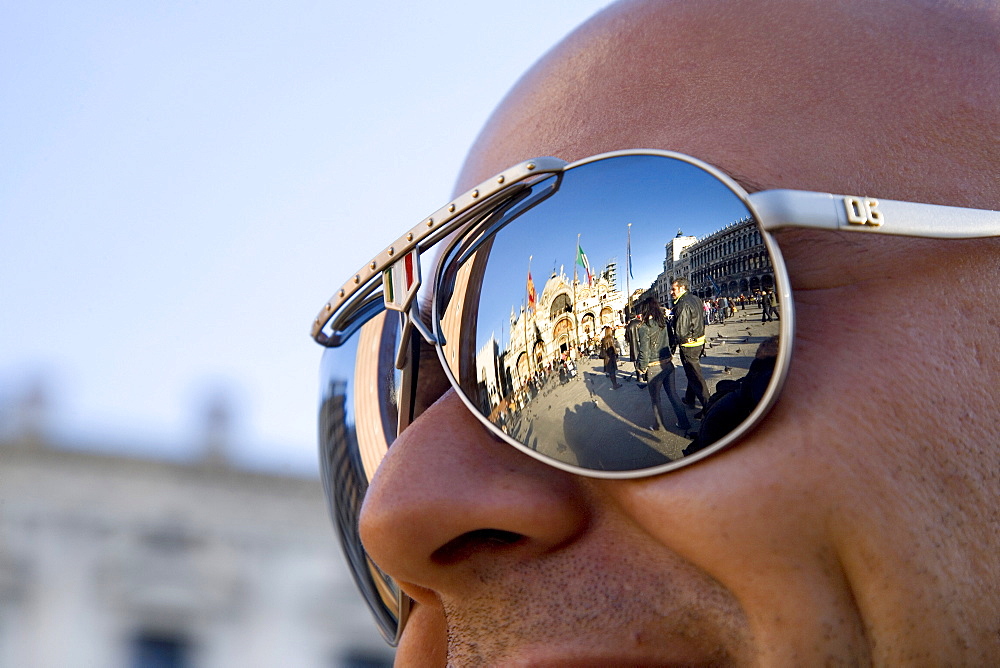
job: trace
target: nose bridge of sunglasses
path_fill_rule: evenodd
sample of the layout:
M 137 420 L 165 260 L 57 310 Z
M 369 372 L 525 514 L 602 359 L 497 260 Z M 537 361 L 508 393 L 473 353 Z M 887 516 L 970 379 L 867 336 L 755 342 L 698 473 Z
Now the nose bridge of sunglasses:
M 395 369 L 402 370 L 413 360 L 414 350 L 420 343 L 413 338 L 414 330 L 427 343 L 431 345 L 439 345 L 444 343 L 444 338 L 439 334 L 433 333 L 422 318 L 415 302 L 409 311 L 404 313 L 400 324 L 401 331 L 397 345 L 395 364 Z

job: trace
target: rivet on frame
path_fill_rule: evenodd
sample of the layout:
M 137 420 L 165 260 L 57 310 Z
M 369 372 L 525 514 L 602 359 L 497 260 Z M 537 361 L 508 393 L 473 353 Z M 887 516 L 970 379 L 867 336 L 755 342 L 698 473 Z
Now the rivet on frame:
M 477 198 L 479 196 L 479 192 L 478 189 L 473 191 L 472 192 L 472 196 L 473 198 Z
M 394 248 L 392 247 L 390 247 L 387 252 L 390 257 L 394 255 Z
M 505 181 L 505 177 L 502 175 L 497 178 L 498 185 L 499 184 L 503 184 Z
M 344 297 L 346 293 L 344 289 L 342 287 L 339 292 L 339 297 L 342 298 Z
M 360 282 L 360 275 L 356 275 L 354 278 L 354 282 L 355 284 L 359 284 Z
M 433 218 L 427 220 L 427 227 L 433 227 L 434 223 L 434 222 Z
M 526 169 L 530 171 L 535 169 L 536 167 L 535 163 L 529 163 L 526 165 Z
M 376 261 L 372 261 L 370 265 L 371 270 L 375 270 L 377 266 L 377 262 Z
M 449 205 L 448 210 L 449 212 L 453 213 L 456 209 L 456 205 L 453 203 Z
M 412 233 L 408 233 L 406 237 L 407 241 L 409 242 L 413 240 L 413 235 Z
M 327 303 L 325 307 L 325 309 L 327 312 L 331 312 L 333 309 L 332 305 L 329 303 Z M 341 290 L 341 295 L 343 294 L 343 290 Z

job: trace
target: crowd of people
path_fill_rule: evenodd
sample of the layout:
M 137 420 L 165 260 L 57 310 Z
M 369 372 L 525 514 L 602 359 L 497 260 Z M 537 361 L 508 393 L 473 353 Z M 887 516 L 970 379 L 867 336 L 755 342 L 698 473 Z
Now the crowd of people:
M 700 360 L 706 355 L 706 328 L 711 325 L 721 325 L 741 311 L 746 318 L 756 318 L 758 309 L 763 323 L 777 317 L 773 291 L 768 288 L 749 297 L 742 295 L 732 298 L 702 299 L 689 290 L 689 281 L 681 276 L 671 284 L 671 305 L 663 306 L 654 296 L 641 299 L 621 316 L 625 323 L 608 324 L 580 344 L 558 352 L 549 361 L 539 362 L 527 382 L 515 408 L 522 408 L 539 396 L 545 396 L 578 377 L 578 365 L 582 359 L 600 360 L 600 369 L 610 382 L 610 391 L 623 387 L 621 380 L 635 380 L 637 388 L 648 393 L 651 410 L 649 421 L 643 426 L 653 431 L 671 431 L 691 440 L 683 452 L 690 454 L 714 442 L 745 418 L 760 399 L 773 370 L 778 336 L 767 337 L 754 353 L 746 378 L 728 378 L 721 380 L 711 389 L 705 379 Z M 679 364 L 684 373 L 683 396 L 678 395 L 674 372 Z M 503 429 L 512 416 L 506 409 L 493 417 Z M 594 395 L 594 371 L 588 371 L 579 377 L 587 381 L 590 394 Z M 664 396 L 672 412 L 665 411 Z
M 713 298 L 704 299 L 705 324 L 723 324 L 726 320 L 734 317 L 738 311 L 744 311 L 749 307 L 761 308 L 762 314 L 762 321 L 770 321 L 779 319 L 777 298 L 772 288 L 765 289 L 756 291 L 750 295 L 741 294 L 731 297 L 723 295 Z

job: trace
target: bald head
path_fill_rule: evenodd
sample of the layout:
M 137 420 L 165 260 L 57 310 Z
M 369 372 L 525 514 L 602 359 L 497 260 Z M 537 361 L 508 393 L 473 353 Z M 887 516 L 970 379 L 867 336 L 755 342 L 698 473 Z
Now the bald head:
M 545 154 L 572 160 L 603 151 L 624 148 L 664 148 L 691 154 L 725 169 L 751 186 L 779 186 L 842 192 L 873 191 L 884 197 L 986 207 L 1000 205 L 996 140 L 1000 132 L 1000 11 L 996 3 L 968 2 L 777 0 L 641 0 L 616 3 L 589 21 L 543 58 L 514 88 L 485 127 L 458 183 L 461 190 L 520 160 Z M 914 192 L 912 172 L 932 171 L 935 178 Z

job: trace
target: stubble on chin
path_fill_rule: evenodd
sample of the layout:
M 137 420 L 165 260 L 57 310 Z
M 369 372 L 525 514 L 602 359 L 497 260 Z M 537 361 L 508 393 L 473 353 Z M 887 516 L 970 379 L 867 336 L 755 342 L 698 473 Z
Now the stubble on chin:
M 746 662 L 751 648 L 749 625 L 737 601 L 715 580 L 674 555 L 646 561 L 615 552 L 600 559 L 557 554 L 512 564 L 502 560 L 475 567 L 476 587 L 468 595 L 442 600 L 448 627 L 448 666 L 516 665 L 543 657 L 546 661 L 576 659 L 610 660 L 628 658 L 630 664 L 736 665 Z

